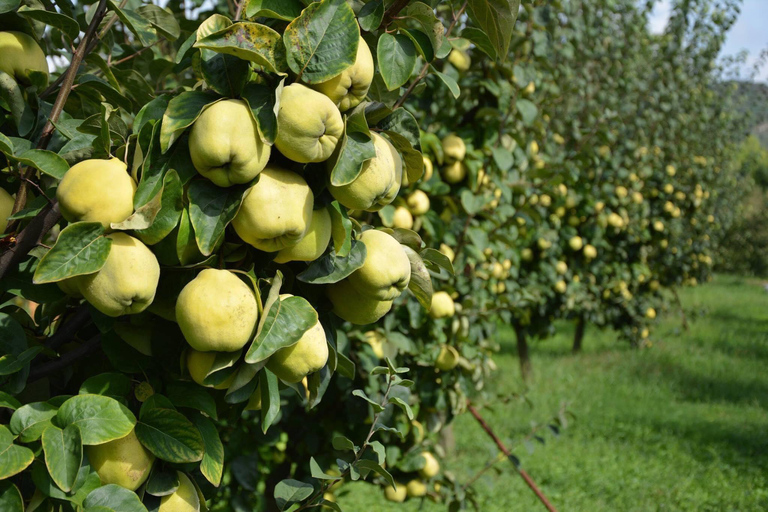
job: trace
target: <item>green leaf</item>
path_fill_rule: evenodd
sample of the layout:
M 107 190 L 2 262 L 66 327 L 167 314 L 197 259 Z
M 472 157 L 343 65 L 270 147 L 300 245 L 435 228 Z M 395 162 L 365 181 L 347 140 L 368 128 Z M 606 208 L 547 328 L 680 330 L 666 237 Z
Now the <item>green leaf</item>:
M 113 484 L 108 484 L 94 490 L 88 494 L 83 503 L 86 512 L 104 512 L 108 511 L 117 512 L 147 512 L 146 508 L 141 502 L 137 494 L 123 487 Z
M 15 411 L 22 406 L 21 402 L 20 402 L 11 395 L 3 391 L 0 391 L 0 408 L 8 408 Z
M 284 33 L 283 39 L 286 49 L 288 66 L 303 82 L 312 84 L 324 82 L 338 75 L 355 62 L 359 43 L 359 29 L 352 9 L 345 0 L 323 0 L 311 4 L 303 10 L 302 14 L 289 24 Z
M 205 179 L 198 179 L 191 182 L 188 192 L 190 221 L 193 227 L 197 244 L 202 254 L 206 256 L 211 254 L 219 240 L 224 235 L 224 230 L 237 213 L 248 185 L 240 185 L 226 188 L 218 187 L 209 180 Z
M 259 374 L 259 386 L 261 390 L 262 403 L 261 414 L 261 424 L 263 433 L 266 433 L 269 428 L 277 417 L 280 411 L 280 399 L 278 382 L 278 378 L 270 371 L 265 367 Z
M 286 479 L 281 481 L 275 486 L 274 495 L 278 507 L 281 511 L 286 509 L 291 505 L 302 501 L 312 495 L 314 488 L 311 484 L 291 479 Z
M 468 0 L 468 12 L 471 19 L 486 35 L 491 45 L 502 60 L 506 60 L 515 23 L 518 15 L 520 0 Z
M 491 59 L 496 60 L 498 55 L 496 50 L 485 32 L 477 28 L 471 27 L 465 27 L 461 33 L 461 37 L 469 40 L 479 49 L 488 55 Z
M 156 408 L 149 410 L 141 416 L 135 427 L 136 435 L 143 445 L 158 458 L 173 463 L 183 463 L 200 461 L 204 453 L 204 444 L 199 430 L 182 414 L 174 410 L 168 409 Z
M 200 91 L 186 91 L 171 99 L 163 117 L 162 126 L 160 134 L 160 144 L 161 152 L 165 153 L 168 149 L 179 137 L 186 129 L 194 123 L 205 108 L 222 99 L 215 96 L 209 93 Z
M 274 73 L 284 72 L 287 68 L 285 50 L 279 33 L 267 26 L 250 22 L 238 22 L 202 38 L 198 37 L 195 47 L 233 56 L 243 60 L 253 62 Z
M 346 208 L 342 207 L 338 201 L 334 200 L 327 207 L 330 213 L 332 225 L 332 234 L 335 254 L 339 257 L 346 257 L 350 252 L 352 245 L 352 222 L 349 218 Z
M 169 495 L 176 491 L 178 488 L 180 483 L 177 470 L 160 469 L 156 467 L 152 471 L 145 488 L 146 492 L 154 496 L 158 496 L 159 497 Z
M 112 240 L 106 237 L 104 227 L 99 222 L 77 222 L 67 226 L 61 232 L 54 246 L 43 257 L 37 267 L 33 280 L 35 284 L 39 284 L 59 281 L 75 276 L 89 274 L 99 271 L 105 263 L 111 249 Z
M 17 409 L 12 416 L 10 422 L 9 426 L 12 432 L 17 436 L 21 442 L 27 443 L 39 440 L 43 433 L 51 424 L 51 419 L 57 415 L 57 407 L 45 402 L 34 402 L 23 406 Z
M 59 29 L 62 33 L 68 37 L 70 41 L 74 41 L 79 36 L 80 28 L 76 21 L 68 16 L 51 10 L 31 8 L 25 5 L 19 8 L 17 13 L 33 20 L 39 21 L 51 27 Z
M 34 168 L 49 176 L 61 180 L 70 167 L 66 160 L 57 154 L 47 150 L 30 149 L 12 158 L 23 164 Z
M 377 47 L 377 60 L 381 75 L 388 90 L 392 91 L 404 85 L 410 78 L 416 63 L 417 52 L 413 42 L 406 35 L 385 33 L 380 36 Z
M 135 230 L 137 235 L 146 245 L 153 245 L 159 242 L 169 235 L 178 224 L 183 210 L 183 190 L 181 180 L 178 174 L 174 169 L 170 169 L 164 176 L 162 189 L 160 193 L 160 207 L 150 225 L 147 228 Z M 152 201 L 146 204 L 150 204 L 154 201 Z
M 452 275 L 454 275 L 454 269 L 451 261 L 446 255 L 435 249 L 431 248 L 427 248 L 420 252 L 421 258 L 426 262 L 430 262 L 435 264 L 436 266 L 444 268 L 447 271 Z
M 27 344 L 25 332 L 21 324 L 8 314 L 0 312 L 0 355 L 0 375 L 8 375 L 16 372 L 18 357 L 27 350 Z
M 374 121 L 371 116 L 376 114 L 370 110 L 366 112 L 369 123 L 374 123 L 377 129 L 381 131 L 392 132 L 407 140 L 414 149 L 420 150 L 420 131 L 418 123 L 412 114 L 404 108 L 399 108 L 393 112 L 385 110 L 381 113 L 385 115 L 379 119 Z
M 162 205 L 162 188 L 151 200 L 139 207 L 127 218 L 120 222 L 110 224 L 111 230 L 144 230 L 152 225 L 160 210 Z
M 224 448 L 219 436 L 218 430 L 211 420 L 197 413 L 193 418 L 193 422 L 200 432 L 205 446 L 205 451 L 200 466 L 200 470 L 204 477 L 213 485 L 219 487 L 223 473 L 224 455 Z
M 358 106 L 345 120 L 345 133 L 336 150 L 337 159 L 330 175 L 331 184 L 338 187 L 352 183 L 361 173 L 364 163 L 376 156 L 376 150 L 366 121 L 364 108 Z
M 467 189 L 464 189 L 460 195 L 460 199 L 461 203 L 467 214 L 473 215 L 481 211 L 485 207 L 486 199 L 482 196 L 477 196 Z
M 411 266 L 411 278 L 408 287 L 423 307 L 428 310 L 431 306 L 433 288 L 430 275 L 423 261 L 417 252 L 407 246 L 402 246 L 408 256 Z
M 432 67 L 432 72 L 439 77 L 446 86 L 447 86 L 453 97 L 457 99 L 460 95 L 460 89 L 458 84 L 455 79 L 448 75 L 444 73 L 440 72 L 433 68 Z
M 173 13 L 168 9 L 152 4 L 143 4 L 136 10 L 139 15 L 145 19 L 164 37 L 169 40 L 174 41 L 179 38 L 180 32 L 180 27 Z
M 78 394 L 91 394 L 115 397 L 127 397 L 131 390 L 131 382 L 129 377 L 123 373 L 113 372 L 96 375 L 85 380 L 79 389 Z
M 405 412 L 409 420 L 413 420 L 414 416 L 412 411 L 410 405 L 400 398 L 398 397 L 390 397 L 389 402 L 394 404 L 401 408 Z
M 407 36 L 413 43 L 419 53 L 426 62 L 431 62 L 435 59 L 435 54 L 428 36 L 423 31 L 406 28 L 401 28 L 400 33 Z
M 525 99 L 518 99 L 516 102 L 516 107 L 522 118 L 524 125 L 531 126 L 536 117 L 538 110 L 535 104 L 529 100 Z
M 215 419 L 217 418 L 217 413 L 215 401 L 208 390 L 194 383 L 176 382 L 167 384 L 166 391 L 166 395 L 175 407 L 183 407 L 201 411 Z
M 134 11 L 127 9 L 122 9 L 112 0 L 107 0 L 110 10 L 114 11 L 124 26 L 130 30 L 139 40 L 144 47 L 149 46 L 157 41 L 157 33 L 150 23 L 144 18 Z
M 374 32 L 381 24 L 385 10 L 383 0 L 371 0 L 362 7 L 358 13 L 358 21 L 362 29 L 368 32 Z
M 270 307 L 255 339 L 251 345 L 245 357 L 247 363 L 254 364 L 265 360 L 280 349 L 294 345 L 300 340 L 302 336 L 318 322 L 318 317 L 317 313 L 308 301 L 302 297 L 292 296 L 284 299 L 279 299 Z
M 99 395 L 88 394 L 74 396 L 63 403 L 57 412 L 57 421 L 60 426 L 66 427 L 70 425 L 75 425 L 79 427 L 84 445 L 97 445 L 121 438 L 129 434 L 136 423 L 136 419 L 133 413 L 115 399 Z
M 28 448 L 13 444 L 13 435 L 9 429 L 4 425 L 0 425 L 0 481 L 19 473 L 28 467 L 34 460 L 34 453 Z
M 156 121 L 161 120 L 169 104 L 171 97 L 166 93 L 155 98 L 140 109 L 134 120 L 132 127 L 132 133 L 138 135 L 145 124 L 151 121 Z
M 246 402 L 250 398 L 257 386 L 259 381 L 257 376 L 261 368 L 267 363 L 263 363 L 254 365 L 248 364 L 243 364 L 238 368 L 233 381 L 227 391 L 225 398 L 225 402 L 232 404 Z
M 11 114 L 20 136 L 27 136 L 34 126 L 35 119 L 35 115 L 31 107 L 25 100 L 21 87 L 12 76 L 0 70 L 0 98 L 10 109 Z M 9 154 L 8 148 L 3 148 L 4 153 Z M 9 145 L 11 154 L 13 146 Z
M 51 424 L 42 434 L 42 443 L 46 466 L 51 477 L 59 488 L 66 492 L 72 490 L 78 475 L 83 456 L 82 441 L 79 429 L 76 425 L 69 425 L 63 430 Z
M 287 21 L 291 21 L 301 14 L 302 5 L 299 0 L 247 0 L 245 11 L 248 18 L 263 17 L 272 18 Z
M 428 37 L 433 55 L 437 53 L 443 43 L 445 28 L 442 23 L 437 17 L 432 7 L 423 2 L 411 2 L 401 14 L 402 19 L 398 21 L 398 26 L 403 26 L 409 21 L 415 23 L 421 31 Z M 430 61 L 433 59 L 426 59 Z
M 0 0 L 0 14 L 2 14 L 16 10 L 20 4 L 20 0 Z
M 359 449 L 351 440 L 344 436 L 337 435 L 333 437 L 332 442 L 333 449 L 341 451 L 348 450 L 355 452 Z
M 393 145 L 401 154 L 403 162 L 404 170 L 407 174 L 409 182 L 414 183 L 420 179 L 424 171 L 424 167 L 422 154 L 417 150 L 413 148 L 410 141 L 399 133 L 388 129 L 385 133 L 388 135 Z
M 277 103 L 276 92 L 273 88 L 261 84 L 251 83 L 246 86 L 243 91 L 242 98 L 248 105 L 257 124 L 258 132 L 264 143 L 273 144 L 277 134 L 277 118 L 275 112 L 275 107 Z
M 349 254 L 345 257 L 339 257 L 335 253 L 331 252 L 312 262 L 307 269 L 300 273 L 296 278 L 303 282 L 313 284 L 330 284 L 338 282 L 347 277 L 364 264 L 367 253 L 365 246 L 362 242 L 352 240 Z
M 325 480 L 340 480 L 342 477 L 326 474 L 322 469 L 314 458 L 315 457 L 310 457 L 310 468 L 311 476 L 318 479 Z
M 371 399 L 367 396 L 363 390 L 357 389 L 352 391 L 352 395 L 359 397 L 363 399 L 371 405 L 375 413 L 383 412 L 384 408 L 379 403 Z
M 377 473 L 385 479 L 390 486 L 395 487 L 395 482 L 391 474 L 379 464 L 372 460 L 366 459 L 360 459 L 357 463 L 358 467 L 368 471 L 372 471 Z
M 0 510 L 10 512 L 20 512 L 24 510 L 23 496 L 17 487 L 10 482 L 6 481 L 7 482 L 0 482 Z M 0 1 L 0 10 L 2 7 L 2 1 Z

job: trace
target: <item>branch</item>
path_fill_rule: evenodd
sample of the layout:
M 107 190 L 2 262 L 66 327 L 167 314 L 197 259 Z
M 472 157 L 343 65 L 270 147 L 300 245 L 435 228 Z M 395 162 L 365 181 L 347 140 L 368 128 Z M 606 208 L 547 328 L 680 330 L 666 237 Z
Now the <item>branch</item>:
M 491 428 L 479 414 L 473 405 L 468 400 L 467 405 L 468 410 L 501 451 L 507 458 L 511 460 L 512 454 L 501 441 Z M 553 505 L 551 504 L 528 474 L 522 468 L 515 466 L 516 469 L 525 482 L 536 495 L 549 512 L 557 512 Z
M 54 334 L 49 337 L 45 344 L 47 348 L 54 350 L 58 349 L 65 342 L 70 341 L 76 332 L 87 322 L 90 317 L 90 312 L 87 305 L 82 305 L 58 328 Z
M 394 105 L 393 110 L 395 110 L 403 105 L 406 99 L 413 91 L 418 83 L 425 78 L 428 73 L 430 63 L 425 63 L 416 79 L 412 82 L 403 94 Z M 444 37 L 448 37 L 457 23 L 467 6 L 468 0 L 463 3 L 463 4 L 459 11 L 453 15 L 453 19 L 445 33 Z M 399 3 L 395 2 L 392 7 L 393 7 Z
M 97 335 L 83 343 L 73 350 L 62 355 L 59 359 L 49 362 L 31 370 L 27 383 L 33 382 L 45 377 L 70 365 L 77 360 L 89 354 L 97 349 L 101 341 L 100 335 Z
M 386 27 L 392 22 L 402 9 L 406 7 L 411 0 L 395 0 L 394 2 L 384 14 L 381 24 L 378 28 L 381 29 Z
M 58 205 L 58 203 L 54 203 L 48 205 L 13 239 L 14 244 L 0 255 L 0 280 L 6 275 L 11 266 L 18 262 L 19 259 L 24 256 L 33 248 L 40 243 L 45 235 L 59 220 L 61 216 Z

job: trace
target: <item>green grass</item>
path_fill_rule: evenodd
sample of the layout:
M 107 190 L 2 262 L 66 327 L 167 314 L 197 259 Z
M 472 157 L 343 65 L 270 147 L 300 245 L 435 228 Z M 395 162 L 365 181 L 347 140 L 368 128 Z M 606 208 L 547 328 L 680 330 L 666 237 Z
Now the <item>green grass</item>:
M 582 355 L 570 355 L 572 328 L 564 323 L 558 336 L 535 344 L 532 350 L 535 376 L 528 395 L 534 407 L 515 402 L 481 412 L 508 446 L 512 446 L 522 465 L 560 511 L 747 511 L 768 510 L 768 294 L 757 281 L 720 275 L 713 283 L 687 291 L 681 296 L 687 310 L 703 310 L 705 314 L 691 321 L 690 332 L 682 332 L 679 314 L 667 311 L 652 335 L 653 346 L 635 351 L 608 332 L 587 329 Z M 502 462 L 476 482 L 482 512 L 545 510 L 508 463 Z M 498 452 L 473 418 L 466 414 L 455 421 L 456 450 L 444 463 L 462 482 L 467 480 Z M 446 506 L 412 500 L 400 506 L 384 501 L 381 493 L 364 484 L 349 484 L 339 498 L 339 504 L 348 511 L 443 511 Z M 511 394 L 521 389 L 512 331 L 502 330 L 500 337 L 502 350 L 497 359 L 499 368 L 488 389 L 501 394 Z M 521 441 L 530 431 L 531 421 L 543 422 L 554 416 L 563 401 L 577 417 L 559 436 L 545 435 L 546 443 L 529 450 Z

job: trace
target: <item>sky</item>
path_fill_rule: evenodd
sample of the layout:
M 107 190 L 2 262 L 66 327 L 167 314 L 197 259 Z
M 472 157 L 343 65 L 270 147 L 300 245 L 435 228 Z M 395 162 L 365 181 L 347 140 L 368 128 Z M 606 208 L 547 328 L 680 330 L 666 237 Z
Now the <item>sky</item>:
M 740 51 L 747 50 L 749 55 L 743 75 L 747 77 L 753 65 L 757 61 L 761 51 L 768 50 L 768 0 L 743 0 L 740 14 L 736 22 L 729 32 L 723 50 L 723 55 L 737 55 Z M 665 27 L 669 17 L 671 0 L 660 0 L 655 9 L 649 21 L 651 30 L 655 32 L 661 32 Z M 756 80 L 768 83 L 768 62 L 760 70 Z

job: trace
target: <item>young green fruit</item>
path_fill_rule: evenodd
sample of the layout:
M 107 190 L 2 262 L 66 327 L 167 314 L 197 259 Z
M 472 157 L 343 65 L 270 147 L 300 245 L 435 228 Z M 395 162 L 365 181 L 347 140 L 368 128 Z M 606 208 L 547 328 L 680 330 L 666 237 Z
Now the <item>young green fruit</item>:
M 452 317 L 455 313 L 455 305 L 453 300 L 447 292 L 443 291 L 433 293 L 431 305 L 429 312 L 430 316 L 435 319 Z
M 354 287 L 350 283 L 347 278 L 337 283 L 329 285 L 326 289 L 326 293 L 333 306 L 333 312 L 342 319 L 356 325 L 366 325 L 376 322 L 388 312 L 392 306 L 392 300 L 381 301 L 362 294 Z
M 436 360 L 435 366 L 438 370 L 445 371 L 449 371 L 455 368 L 458 364 L 460 355 L 454 347 L 450 345 L 443 344 L 441 347 L 440 352 Z
M 312 191 L 305 180 L 295 172 L 268 165 L 261 173 L 258 182 L 247 191 L 239 211 L 232 222 L 234 229 L 243 240 L 257 249 L 268 252 L 275 252 L 297 244 L 306 235 L 312 219 L 314 200 Z
M 569 241 L 569 245 L 572 250 L 576 251 L 580 250 L 583 246 L 583 241 L 581 237 L 577 236 L 573 236 Z
M 275 262 L 280 263 L 284 263 L 292 261 L 313 261 L 319 258 L 325 251 L 330 241 L 332 234 L 332 224 L 329 211 L 325 208 L 313 211 L 310 223 L 309 228 L 303 238 L 295 245 L 280 250 L 275 258 Z
M 258 309 L 254 293 L 245 283 L 232 273 L 226 270 L 212 269 L 205 269 L 183 288 L 176 302 L 176 318 L 183 335 L 191 347 L 202 352 L 216 351 L 221 352 L 233 352 L 243 347 L 252 337 L 258 318 Z
M 365 245 L 367 253 L 363 266 L 352 273 L 346 280 L 362 295 L 380 301 L 390 301 L 396 298 L 409 285 L 411 274 L 411 268 L 409 259 L 399 242 L 390 235 L 382 231 L 372 229 L 364 232 L 361 237 L 361 242 Z
M 366 97 L 374 76 L 374 63 L 370 49 L 364 39 L 360 37 L 355 63 L 333 78 L 325 82 L 309 85 L 314 89 L 326 95 L 331 101 L 335 103 L 342 112 L 355 107 Z
M 388 140 L 376 133 L 372 133 L 373 140 L 376 156 L 364 163 L 361 172 L 353 182 L 339 187 L 329 183 L 328 188 L 334 198 L 349 209 L 371 211 L 378 211 L 393 201 L 400 189 L 403 175 L 402 161 L 398 152 Z
M 278 125 L 278 134 L 274 144 L 282 154 L 291 160 L 301 163 L 320 162 L 327 160 L 332 154 L 344 131 L 344 124 L 339 110 L 332 100 L 323 94 L 301 84 L 296 83 L 284 88 L 281 95 L 277 119 Z
M 5 228 L 8 223 L 8 218 L 12 212 L 15 200 L 6 190 L 0 188 L 0 234 L 4 233 Z
M 598 256 L 597 255 L 597 251 L 595 247 L 589 244 L 585 245 L 583 250 L 584 256 L 588 259 L 593 259 Z
M 416 190 L 407 197 L 406 201 L 409 208 L 413 215 L 424 215 L 430 210 L 430 200 L 426 193 L 420 190 Z
M 458 71 L 463 72 L 467 71 L 471 65 L 471 59 L 467 53 L 457 49 L 453 49 L 448 56 L 448 60 Z
M 467 174 L 467 169 L 465 165 L 462 161 L 456 161 L 442 168 L 442 176 L 445 181 L 450 184 L 455 184 L 459 183 L 464 180 Z
M 397 483 L 397 489 L 396 489 L 389 485 L 385 488 L 384 493 L 386 499 L 393 502 L 400 503 L 404 502 L 407 496 L 407 490 L 405 485 L 401 483 Z
M 265 145 L 260 139 L 256 124 L 246 103 L 241 100 L 228 99 L 216 103 L 205 109 L 193 125 L 189 140 L 189 151 L 194 166 L 201 175 L 207 178 L 219 187 L 227 187 L 237 184 L 247 183 L 257 176 L 265 167 L 270 157 L 270 146 Z
M 401 206 L 397 206 L 394 213 L 393 223 L 393 227 L 397 228 L 408 229 L 413 229 L 414 221 L 412 213 L 406 208 Z
M 122 438 L 98 445 L 85 447 L 90 465 L 98 474 L 102 484 L 115 484 L 130 490 L 135 491 L 146 481 L 155 458 L 139 441 L 133 429 L 129 434 Z
M 462 138 L 454 134 L 450 134 L 442 139 L 442 146 L 446 162 L 450 163 L 463 160 L 466 155 L 466 146 Z
M 162 497 L 158 511 L 161 512 L 200 512 L 200 498 L 195 486 L 186 474 L 177 471 L 179 486 L 174 493 Z
M 113 317 L 129 314 L 136 314 L 146 309 L 154 299 L 160 275 L 160 269 L 156 257 L 140 240 L 120 232 L 107 235 L 112 241 L 110 252 L 103 267 L 95 273 L 77 277 L 77 288 L 86 300 L 97 309 L 106 315 Z
M 406 490 L 407 496 L 412 497 L 420 497 L 425 496 L 427 492 L 427 488 L 426 484 L 422 481 L 418 479 L 412 479 L 406 486 Z
M 431 452 L 422 452 L 421 455 L 425 458 L 426 462 L 424 467 L 418 471 L 423 478 L 428 479 L 432 478 L 438 474 L 440 469 L 440 465 L 438 461 L 435 457 Z
M 44 73 L 47 81 L 48 73 L 48 66 L 45 54 L 33 37 L 21 32 L 9 31 L 0 33 L 0 71 L 5 72 L 19 82 L 25 84 L 30 84 L 30 71 L 38 71 Z
M 86 221 L 93 222 L 100 222 L 105 228 L 109 228 L 111 223 L 120 223 L 133 213 L 133 202 L 136 184 L 128 172 L 126 164 L 114 157 L 108 160 L 96 159 L 85 160 L 73 166 L 66 172 L 57 189 L 56 196 L 63 217 L 70 222 Z
M 329 353 L 327 341 L 323 327 L 318 319 L 315 325 L 305 332 L 296 344 L 279 350 L 270 357 L 267 363 L 267 368 L 283 381 L 290 383 L 295 383 L 299 382 L 308 375 L 323 368 L 327 362 Z M 279 300 L 283 300 L 293 295 L 287 294 L 282 294 Z

